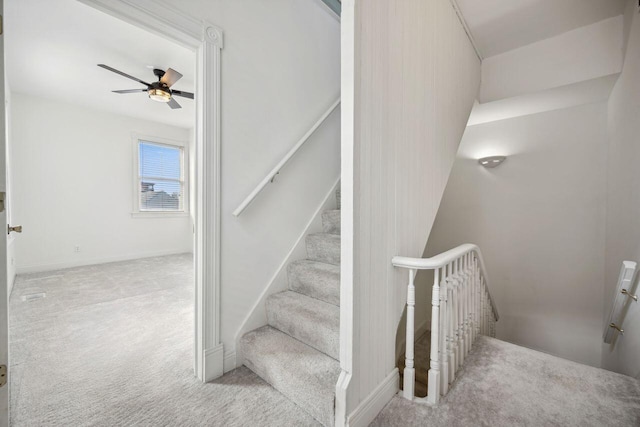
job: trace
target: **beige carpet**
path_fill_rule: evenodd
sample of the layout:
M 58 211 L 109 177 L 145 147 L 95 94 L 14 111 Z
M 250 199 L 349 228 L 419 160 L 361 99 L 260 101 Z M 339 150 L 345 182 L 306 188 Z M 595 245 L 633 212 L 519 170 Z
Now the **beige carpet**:
M 10 302 L 11 340 L 11 417 L 13 426 L 287 426 L 316 426 L 317 422 L 248 369 L 240 368 L 211 383 L 203 384 L 194 378 L 192 369 L 193 333 L 193 275 L 191 254 L 84 267 L 18 277 Z M 44 298 L 28 299 L 46 293 Z
M 453 387 L 437 407 L 416 404 L 395 396 L 373 422 L 372 426 L 454 426 L 459 427 L 474 426 L 508 427 L 517 426 L 599 427 L 603 426 L 622 427 L 640 426 L 640 382 L 630 377 L 572 362 L 488 337 L 479 337 Z

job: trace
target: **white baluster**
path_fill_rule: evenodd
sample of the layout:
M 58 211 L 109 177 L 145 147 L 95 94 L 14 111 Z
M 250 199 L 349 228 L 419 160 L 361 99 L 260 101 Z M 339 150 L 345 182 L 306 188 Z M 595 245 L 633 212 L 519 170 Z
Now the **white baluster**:
M 414 277 L 417 270 L 411 269 L 409 271 L 409 281 L 407 295 L 406 346 L 405 356 L 406 354 L 405 364 L 403 386 L 403 396 L 405 399 L 414 400 L 415 375 L 414 362 L 414 338 L 415 294 Z
M 453 333 L 452 337 L 454 360 L 454 376 L 451 380 L 455 380 L 455 373 L 457 372 L 459 364 L 459 352 L 458 348 L 459 338 L 459 318 L 458 314 L 459 308 L 459 301 L 458 294 L 459 290 L 456 273 L 455 261 L 451 263 L 451 285 L 453 289 L 452 295 L 454 307 L 454 312 L 452 313 L 453 323 Z
M 470 321 L 471 331 L 471 341 L 472 347 L 475 342 L 476 336 L 476 323 L 475 319 L 476 311 L 476 291 L 475 293 L 476 285 L 476 269 L 475 258 L 472 253 L 470 261 L 471 267 L 471 287 L 470 291 L 471 305 Z
M 487 310 L 486 297 L 484 284 L 483 282 L 482 293 L 483 309 L 482 316 L 483 334 L 487 336 L 487 327 L 486 322 L 487 318 L 486 314 Z
M 441 268 L 441 278 L 440 293 L 441 297 L 440 312 L 442 321 L 440 326 L 442 331 L 442 336 L 441 355 L 440 359 L 442 364 L 441 375 L 441 394 L 444 395 L 448 392 L 449 378 L 448 347 L 449 349 L 449 320 L 450 302 L 448 298 L 448 287 L 446 277 L 446 267 Z
M 428 374 L 428 385 L 427 402 L 433 404 L 437 404 L 440 396 L 440 368 L 439 355 L 440 335 L 441 331 L 440 324 L 440 297 L 439 274 L 439 270 L 435 268 L 434 275 L 434 281 L 432 293 L 432 313 L 430 361 L 431 361 L 430 368 Z
M 448 298 L 450 302 L 448 312 L 448 324 L 449 328 L 448 337 L 449 343 L 447 351 L 448 355 L 449 371 L 448 380 L 450 385 L 454 381 L 456 368 L 455 349 L 456 338 L 455 335 L 455 310 L 456 304 L 454 290 L 454 284 L 452 280 L 452 263 L 450 263 L 446 266 L 447 276 L 447 280 Z
M 457 292 L 458 304 L 458 309 L 457 313 L 458 319 L 458 339 L 457 346 L 458 358 L 457 356 L 458 367 L 461 367 L 464 362 L 464 316 L 463 312 L 464 308 L 463 301 L 463 289 L 461 265 L 461 259 L 459 258 L 455 261 L 456 271 L 456 278 L 458 293 Z
M 460 286 L 461 294 L 460 292 L 461 312 L 461 348 L 462 360 L 463 362 L 466 355 L 467 341 L 466 308 L 466 288 L 467 286 L 466 279 L 465 256 L 463 255 L 459 260 L 459 274 Z
M 492 337 L 496 338 L 496 323 L 495 316 L 493 312 L 493 305 L 492 308 L 491 316 L 492 322 Z
M 468 252 L 465 256 L 465 354 L 468 354 L 470 350 L 472 341 L 471 326 L 471 292 L 472 273 L 470 267 L 470 255 Z
M 486 326 L 487 336 L 490 336 L 490 314 L 491 306 L 489 298 L 487 288 L 485 283 L 485 320 Z
M 481 331 L 483 335 L 486 335 L 486 302 L 484 290 L 484 282 L 481 278 L 481 300 L 482 304 L 481 319 Z
M 475 333 L 476 339 L 480 333 L 480 275 L 477 256 L 474 261 L 475 265 L 475 288 L 474 292 L 475 302 Z

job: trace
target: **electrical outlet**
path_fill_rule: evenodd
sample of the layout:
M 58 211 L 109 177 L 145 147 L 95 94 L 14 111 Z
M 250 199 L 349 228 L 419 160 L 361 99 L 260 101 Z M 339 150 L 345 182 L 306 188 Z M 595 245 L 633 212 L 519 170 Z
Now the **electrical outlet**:
M 78 245 L 74 246 L 74 252 L 76 252 L 76 253 L 80 252 L 80 246 L 76 246 Z
M 12 266 L 15 265 L 15 259 L 13 258 L 11 258 L 11 264 Z

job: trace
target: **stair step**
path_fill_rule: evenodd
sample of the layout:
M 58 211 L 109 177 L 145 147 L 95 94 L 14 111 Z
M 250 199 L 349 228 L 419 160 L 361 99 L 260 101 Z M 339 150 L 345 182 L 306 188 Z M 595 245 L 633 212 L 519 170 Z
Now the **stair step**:
M 322 220 L 323 230 L 325 233 L 336 234 L 340 234 L 341 228 L 341 210 L 330 210 L 322 213 Z
M 335 265 L 309 260 L 299 260 L 291 263 L 287 266 L 289 287 L 291 290 L 325 302 L 334 305 L 339 306 L 340 300 L 340 267 Z
M 269 325 L 318 350 L 335 359 L 339 359 L 339 307 L 292 291 L 285 291 L 270 296 L 266 302 L 267 319 Z
M 341 209 L 341 189 L 339 186 L 336 190 L 336 197 L 337 205 L 337 209 Z
M 312 260 L 336 265 L 340 265 L 340 235 L 325 233 L 317 233 L 313 234 L 309 234 L 306 238 L 306 246 L 308 259 Z
M 240 343 L 245 365 L 325 426 L 329 427 L 334 425 L 334 406 L 335 386 L 340 373 L 340 366 L 338 361 L 269 326 L 265 326 L 244 335 Z

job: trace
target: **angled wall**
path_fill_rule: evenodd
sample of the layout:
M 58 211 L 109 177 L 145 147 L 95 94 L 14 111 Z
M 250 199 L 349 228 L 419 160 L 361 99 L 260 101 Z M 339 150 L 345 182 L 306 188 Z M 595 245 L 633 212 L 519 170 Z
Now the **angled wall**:
M 604 310 L 603 327 L 607 320 L 613 299 L 617 280 L 622 261 L 627 260 L 640 263 L 640 200 L 638 188 L 640 187 L 640 103 L 640 17 L 636 1 L 628 0 L 625 15 L 625 39 L 626 52 L 622 72 L 614 88 L 608 103 L 609 119 L 608 123 L 609 137 L 608 160 L 607 195 L 606 249 L 605 286 L 603 300 Z M 602 366 L 640 379 L 640 303 L 629 302 L 627 315 L 622 326 L 625 331 L 624 336 L 618 336 L 615 346 L 604 346 Z M 639 292 L 636 278 L 635 293 Z
M 480 92 L 480 102 L 483 103 L 551 89 L 619 73 L 622 62 L 622 34 L 623 20 L 620 15 L 589 25 L 494 56 L 484 59 L 482 65 L 482 84 Z
M 342 338 L 341 361 L 343 372 L 338 387 L 337 403 L 339 416 L 344 414 L 352 425 L 360 425 L 369 421 L 367 414 L 381 408 L 397 389 L 397 374 L 395 370 L 395 340 L 397 327 L 406 301 L 407 272 L 394 270 L 390 259 L 395 255 L 420 257 L 424 249 L 471 109 L 478 92 L 480 76 L 480 62 L 449 0 L 350 1 L 343 2 L 342 22 L 343 40 L 342 89 L 343 97 L 342 180 L 343 214 L 341 326 Z
M 599 367 L 601 358 L 602 283 L 604 278 L 604 263 L 607 120 L 606 101 L 467 127 L 427 247 L 426 256 L 432 256 L 463 243 L 474 243 L 480 246 L 488 269 L 490 288 L 501 316 L 497 326 L 497 338 L 572 360 Z M 476 159 L 491 155 L 507 155 L 507 160 L 496 169 L 485 169 Z M 418 299 L 422 311 L 430 312 L 427 294 Z M 419 276 L 420 289 L 427 292 L 431 284 Z
M 221 334 L 225 352 L 225 371 L 235 368 L 235 336 L 246 317 L 339 176 L 340 170 L 339 136 L 340 116 L 338 111 L 334 112 L 278 176 L 237 219 L 231 214 L 245 198 L 335 101 L 340 95 L 340 21 L 321 1 L 311 0 L 183 0 L 179 1 L 157 0 L 190 15 L 216 25 L 224 31 L 224 47 L 221 52 L 221 315 Z

